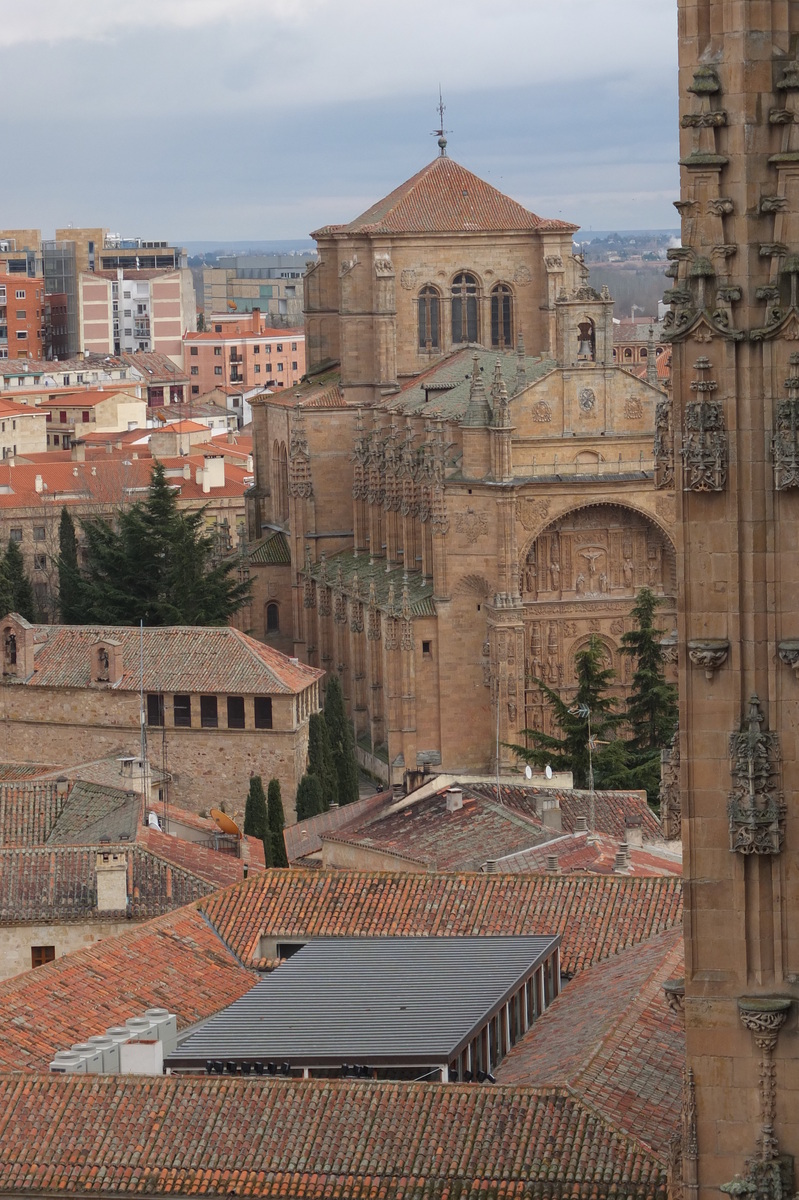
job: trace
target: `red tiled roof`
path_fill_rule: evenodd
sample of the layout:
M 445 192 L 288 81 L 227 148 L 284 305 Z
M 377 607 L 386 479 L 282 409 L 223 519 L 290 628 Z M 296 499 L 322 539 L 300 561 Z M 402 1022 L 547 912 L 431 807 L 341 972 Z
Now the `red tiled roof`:
M 446 156 L 440 156 L 348 224 L 319 230 L 311 236 L 321 236 L 334 230 L 339 233 L 377 233 L 491 231 L 514 230 L 553 230 L 574 231 L 579 227 L 563 221 L 546 221 L 531 212 Z
M 144 1011 L 147 1007 L 163 1006 L 176 1015 L 179 1028 L 186 1028 L 239 999 L 253 984 L 254 978 L 224 946 L 195 907 L 174 912 L 67 955 L 34 970 L 0 982 L 0 1070 L 44 1070 L 55 1053 Z M 3 1138 L 0 1116 L 0 1144 Z
M 625 838 L 628 822 L 640 825 L 644 839 L 660 840 L 662 836 L 659 821 L 647 804 L 645 792 L 597 791 L 594 795 L 594 828 L 621 841 Z M 501 790 L 503 802 L 524 811 L 529 807 L 531 800 L 556 799 L 561 809 L 563 829 L 568 832 L 575 832 L 577 817 L 589 817 L 591 802 L 589 791 L 574 789 L 542 789 L 533 787 L 509 786 L 503 784 Z M 488 783 L 475 783 L 466 785 L 476 795 L 496 800 L 496 785 Z
M 230 627 L 217 628 L 180 626 L 140 629 L 124 626 L 73 626 L 37 625 L 33 627 L 35 644 L 34 675 L 24 682 L 26 686 L 84 688 L 89 686 L 91 679 L 91 646 L 101 638 L 121 643 L 123 674 L 114 689 L 138 691 L 141 686 L 150 691 L 165 692 L 247 694 L 290 694 L 302 691 L 323 675 L 322 671 L 291 660 L 276 650 Z
M 10 782 L 3 779 L 0 783 L 0 847 L 30 846 L 44 843 L 61 813 L 68 796 L 68 789 L 58 789 L 55 779 L 44 781 L 30 780 Z M 35 766 L 30 774 L 37 773 Z
M 249 964 L 258 961 L 262 934 L 293 941 L 317 936 L 449 936 L 562 934 L 561 957 L 564 971 L 570 975 L 664 930 L 677 927 L 682 920 L 681 880 L 673 877 L 571 876 L 546 875 L 516 876 L 480 874 L 442 875 L 356 871 L 314 871 L 293 869 L 267 872 L 201 901 L 199 907 L 240 959 Z
M 663 1155 L 679 1120 L 682 1095 L 682 1073 L 685 1057 L 684 1022 L 668 1007 L 662 984 L 683 974 L 683 952 L 680 931 L 674 929 L 585 971 L 566 988 L 495 1070 L 500 1084 L 542 1087 L 566 1087 L 578 1099 L 599 1112 L 627 1134 Z
M 135 368 L 144 378 L 144 382 L 148 385 L 165 383 L 174 384 L 180 383 L 184 384 L 189 382 L 189 375 L 167 355 L 153 351 L 137 351 L 132 353 L 124 352 L 119 357 L 127 366 Z
M 0 1078 L 0 1190 L 16 1194 L 108 1194 L 304 1196 L 309 1200 L 423 1200 L 443 1200 L 451 1196 L 513 1200 L 532 1197 L 550 1200 L 664 1200 L 666 1172 L 653 1156 L 562 1090 L 317 1080 L 297 1081 L 211 1077 L 51 1076 Z
M 113 844 L 100 846 L 64 845 L 0 849 L 0 926 L 33 923 L 61 924 L 109 918 L 117 921 L 127 915 L 136 920 L 146 919 L 183 906 L 208 894 L 214 888 L 242 877 L 242 863 L 230 856 L 211 851 L 216 859 L 230 862 L 214 863 L 201 856 L 202 847 L 193 846 L 194 854 L 172 850 L 169 860 L 161 845 L 156 852 L 151 852 L 158 843 L 143 831 L 143 844 Z M 129 908 L 103 914 L 96 907 L 95 866 L 98 850 L 127 855 Z M 171 865 L 185 858 L 187 868 Z M 157 838 L 176 841 L 161 833 Z
M 62 408 L 91 408 L 106 400 L 121 396 L 125 402 L 145 403 L 145 401 L 133 395 L 124 388 L 119 388 L 109 385 L 103 389 L 95 388 L 89 388 L 83 391 L 60 394 L 51 399 L 43 396 L 38 407 L 39 411 L 47 411 Z
M 590 842 L 588 832 L 559 835 L 551 841 L 502 858 L 497 862 L 498 870 L 509 873 L 543 871 L 548 869 L 548 857 L 554 854 L 558 860 L 558 868 L 561 872 L 586 871 L 610 873 L 615 870 L 615 860 L 620 842 L 604 834 L 595 834 Z M 682 860 L 672 852 L 649 845 L 642 847 L 629 846 L 627 872 L 634 875 L 682 875 Z

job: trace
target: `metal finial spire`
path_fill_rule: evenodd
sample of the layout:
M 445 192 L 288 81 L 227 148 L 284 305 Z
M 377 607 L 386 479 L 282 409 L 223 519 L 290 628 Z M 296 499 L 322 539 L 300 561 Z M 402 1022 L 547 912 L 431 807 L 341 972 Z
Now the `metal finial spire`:
M 439 128 L 433 131 L 433 136 L 438 136 L 438 145 L 440 149 L 440 157 L 446 157 L 447 140 L 445 135 L 449 132 L 444 127 L 444 114 L 446 107 L 443 103 L 441 87 L 439 84 L 439 102 L 437 109 L 439 116 Z

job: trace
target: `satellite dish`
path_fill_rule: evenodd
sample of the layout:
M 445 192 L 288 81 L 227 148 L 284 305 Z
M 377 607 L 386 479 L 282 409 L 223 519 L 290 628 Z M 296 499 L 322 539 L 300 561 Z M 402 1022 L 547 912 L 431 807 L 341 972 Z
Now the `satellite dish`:
M 525 768 L 525 775 L 526 779 L 530 780 L 533 774 L 531 766 L 528 764 Z
M 551 767 L 548 763 L 545 768 L 545 773 L 547 780 L 551 780 L 553 776 L 553 772 Z
M 242 834 L 235 822 L 226 814 L 220 810 L 216 809 L 211 809 L 210 814 L 222 832 L 227 834 L 231 834 L 240 838 Z

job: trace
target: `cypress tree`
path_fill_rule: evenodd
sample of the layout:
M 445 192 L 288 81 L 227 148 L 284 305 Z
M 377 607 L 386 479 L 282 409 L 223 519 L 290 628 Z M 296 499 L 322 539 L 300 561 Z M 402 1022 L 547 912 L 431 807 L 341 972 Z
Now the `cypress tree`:
M 10 608 L 29 621 L 34 622 L 36 618 L 36 608 L 32 584 L 25 571 L 23 556 L 18 543 L 9 539 L 8 547 L 2 563 L 2 570 L 8 583 L 10 599 Z
M 605 693 L 615 677 L 615 672 L 604 665 L 604 649 L 599 639 L 593 634 L 588 643 L 575 656 L 577 691 L 573 699 L 567 704 L 558 693 L 539 680 L 535 681 L 552 707 L 554 719 L 561 732 L 561 737 L 530 729 L 522 731 L 533 743 L 533 748 L 520 745 L 509 746 L 522 760 L 539 766 L 550 765 L 556 770 L 572 770 L 575 787 L 587 787 L 589 782 L 589 722 L 592 736 L 600 742 L 611 739 L 620 720 L 614 711 L 616 701 Z M 595 773 L 601 770 L 603 750 L 599 749 L 593 753 Z M 577 711 L 582 705 L 590 710 L 590 719 Z
M 308 774 L 314 776 L 319 782 L 322 794 L 322 811 L 329 809 L 332 804 L 338 803 L 338 780 L 329 733 L 324 713 L 311 714 L 309 721 Z
M 346 715 L 340 679 L 337 675 L 331 675 L 328 679 L 325 700 L 324 715 L 330 739 L 334 764 L 338 781 L 338 801 L 340 805 L 348 804 L 359 798 L 359 782 L 357 761 L 355 755 L 352 728 Z
M 246 835 L 259 838 L 264 845 L 265 863 L 267 867 L 272 866 L 271 840 L 269 833 L 266 796 L 263 787 L 261 775 L 253 775 L 250 779 L 250 784 L 245 809 L 244 831 Z
M 59 609 L 61 622 L 65 624 L 81 624 L 84 618 L 81 588 L 81 581 L 78 563 L 77 541 L 73 519 L 65 505 L 62 509 L 59 527 L 59 551 L 58 568 L 59 590 Z
M 275 778 L 271 778 L 268 785 L 267 808 L 268 833 L 271 845 L 271 865 L 275 867 L 288 867 L 288 862 L 283 834 L 285 819 L 281 796 L 280 782 Z
M 298 821 L 303 821 L 321 813 L 324 809 L 322 789 L 319 779 L 314 774 L 306 773 L 302 778 L 298 787 L 296 798 L 296 812 Z

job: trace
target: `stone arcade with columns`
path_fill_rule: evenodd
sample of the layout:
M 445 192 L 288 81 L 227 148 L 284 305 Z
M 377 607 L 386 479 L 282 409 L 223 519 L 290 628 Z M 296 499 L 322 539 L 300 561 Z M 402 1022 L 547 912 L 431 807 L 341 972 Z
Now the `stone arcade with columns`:
M 534 678 L 566 690 L 573 685 L 573 653 L 598 633 L 623 690 L 630 674 L 618 650 L 637 588 L 647 583 L 665 597 L 661 623 L 670 639 L 675 625 L 674 469 L 654 475 L 653 438 L 666 393 L 613 364 L 611 297 L 590 287 L 587 270 L 572 253 L 573 224 L 541 219 L 455 163 L 442 148 L 441 156 L 350 224 L 318 230 L 319 259 L 306 276 L 307 377 L 297 388 L 254 402 L 256 482 L 248 500 L 253 569 L 266 573 L 272 628 L 256 624 L 255 632 L 268 640 L 292 632 L 296 654 L 312 665 L 339 673 L 361 747 L 392 783 L 430 768 L 488 769 L 514 761 L 501 745 L 527 726 L 548 727 L 549 714 Z M 256 564 L 261 539 L 274 538 L 276 528 L 288 537 L 292 564 Z

